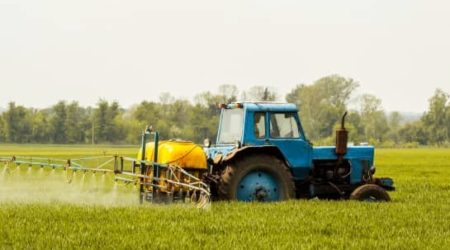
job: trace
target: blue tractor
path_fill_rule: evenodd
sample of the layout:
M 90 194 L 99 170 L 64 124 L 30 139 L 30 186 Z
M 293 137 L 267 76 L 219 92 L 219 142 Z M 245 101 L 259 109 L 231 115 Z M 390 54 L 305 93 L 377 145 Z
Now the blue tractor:
M 394 190 L 393 181 L 389 178 L 375 178 L 374 153 L 374 146 L 353 146 L 347 147 L 348 132 L 345 128 L 345 113 L 342 119 L 341 128 L 336 131 L 336 145 L 315 147 L 309 142 L 303 130 L 296 105 L 288 103 L 250 102 L 241 103 L 221 104 L 221 115 L 216 144 L 212 145 L 208 139 L 205 140 L 205 150 L 208 160 L 209 170 L 203 179 L 209 183 L 213 198 L 221 200 L 257 201 L 276 201 L 297 198 L 311 198 L 315 197 L 333 199 L 349 199 L 373 201 L 389 201 L 390 197 L 387 191 Z

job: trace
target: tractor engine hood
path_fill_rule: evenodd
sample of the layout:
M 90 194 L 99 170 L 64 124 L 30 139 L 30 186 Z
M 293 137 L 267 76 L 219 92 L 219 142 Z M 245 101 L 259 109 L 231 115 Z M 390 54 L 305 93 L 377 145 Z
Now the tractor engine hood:
M 371 162 L 373 162 L 374 156 L 374 147 L 372 146 L 349 146 L 348 149 L 347 153 L 344 155 L 344 159 L 354 159 L 367 160 Z M 313 148 L 313 160 L 333 160 L 338 158 L 335 152 L 336 148 L 337 147 L 331 146 L 319 146 Z

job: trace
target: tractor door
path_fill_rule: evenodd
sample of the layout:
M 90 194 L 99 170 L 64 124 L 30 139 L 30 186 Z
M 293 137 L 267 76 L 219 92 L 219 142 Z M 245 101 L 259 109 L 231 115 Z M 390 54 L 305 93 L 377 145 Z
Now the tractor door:
M 312 147 L 305 137 L 297 112 L 268 112 L 266 116 L 266 138 L 265 140 L 266 144 L 276 145 L 281 151 L 291 166 L 295 178 L 304 179 L 308 177 L 312 166 Z

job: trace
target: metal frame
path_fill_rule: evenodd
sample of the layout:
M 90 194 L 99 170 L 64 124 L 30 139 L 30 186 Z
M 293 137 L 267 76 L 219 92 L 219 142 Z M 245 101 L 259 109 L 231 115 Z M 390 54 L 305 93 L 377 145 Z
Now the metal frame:
M 112 156 L 103 156 L 87 157 L 67 160 L 37 157 L 22 157 L 18 156 L 6 157 L 0 157 L 0 163 L 4 163 L 2 167 L 6 170 L 12 163 L 17 167 L 24 166 L 58 169 L 66 171 L 71 170 L 75 172 L 78 171 L 109 174 L 114 174 L 114 179 L 116 182 L 133 183 L 139 185 L 139 202 L 142 203 L 146 200 L 153 202 L 160 202 L 160 196 L 164 196 L 173 198 L 175 189 L 179 190 L 178 196 L 180 200 L 189 201 L 194 201 L 198 207 L 203 208 L 207 206 L 210 202 L 210 191 L 209 186 L 200 179 L 189 173 L 179 166 L 158 163 L 158 155 L 159 135 L 157 131 L 152 131 L 151 127 L 147 127 L 142 135 L 141 146 L 141 159 L 120 156 L 116 155 Z M 152 161 L 147 161 L 145 156 L 147 140 L 150 135 L 153 135 L 154 151 Z M 84 165 L 84 161 L 92 161 L 93 159 L 99 162 L 93 166 Z M 103 168 L 112 163 L 115 169 Z M 166 173 L 165 177 L 159 176 L 162 171 Z M 171 186 L 174 190 L 167 190 L 167 186 Z M 139 168 L 139 173 L 136 173 L 136 168 Z M 151 195 L 149 195 L 148 189 L 151 189 Z M 68 178 L 69 184 L 71 180 Z

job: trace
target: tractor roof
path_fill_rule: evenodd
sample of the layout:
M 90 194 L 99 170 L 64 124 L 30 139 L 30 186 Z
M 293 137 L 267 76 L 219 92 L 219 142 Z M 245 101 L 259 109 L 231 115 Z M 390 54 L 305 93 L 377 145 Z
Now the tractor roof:
M 242 102 L 242 103 L 244 107 L 245 108 L 250 111 L 270 111 L 289 112 L 298 112 L 297 106 L 295 104 L 291 103 L 271 102 Z

